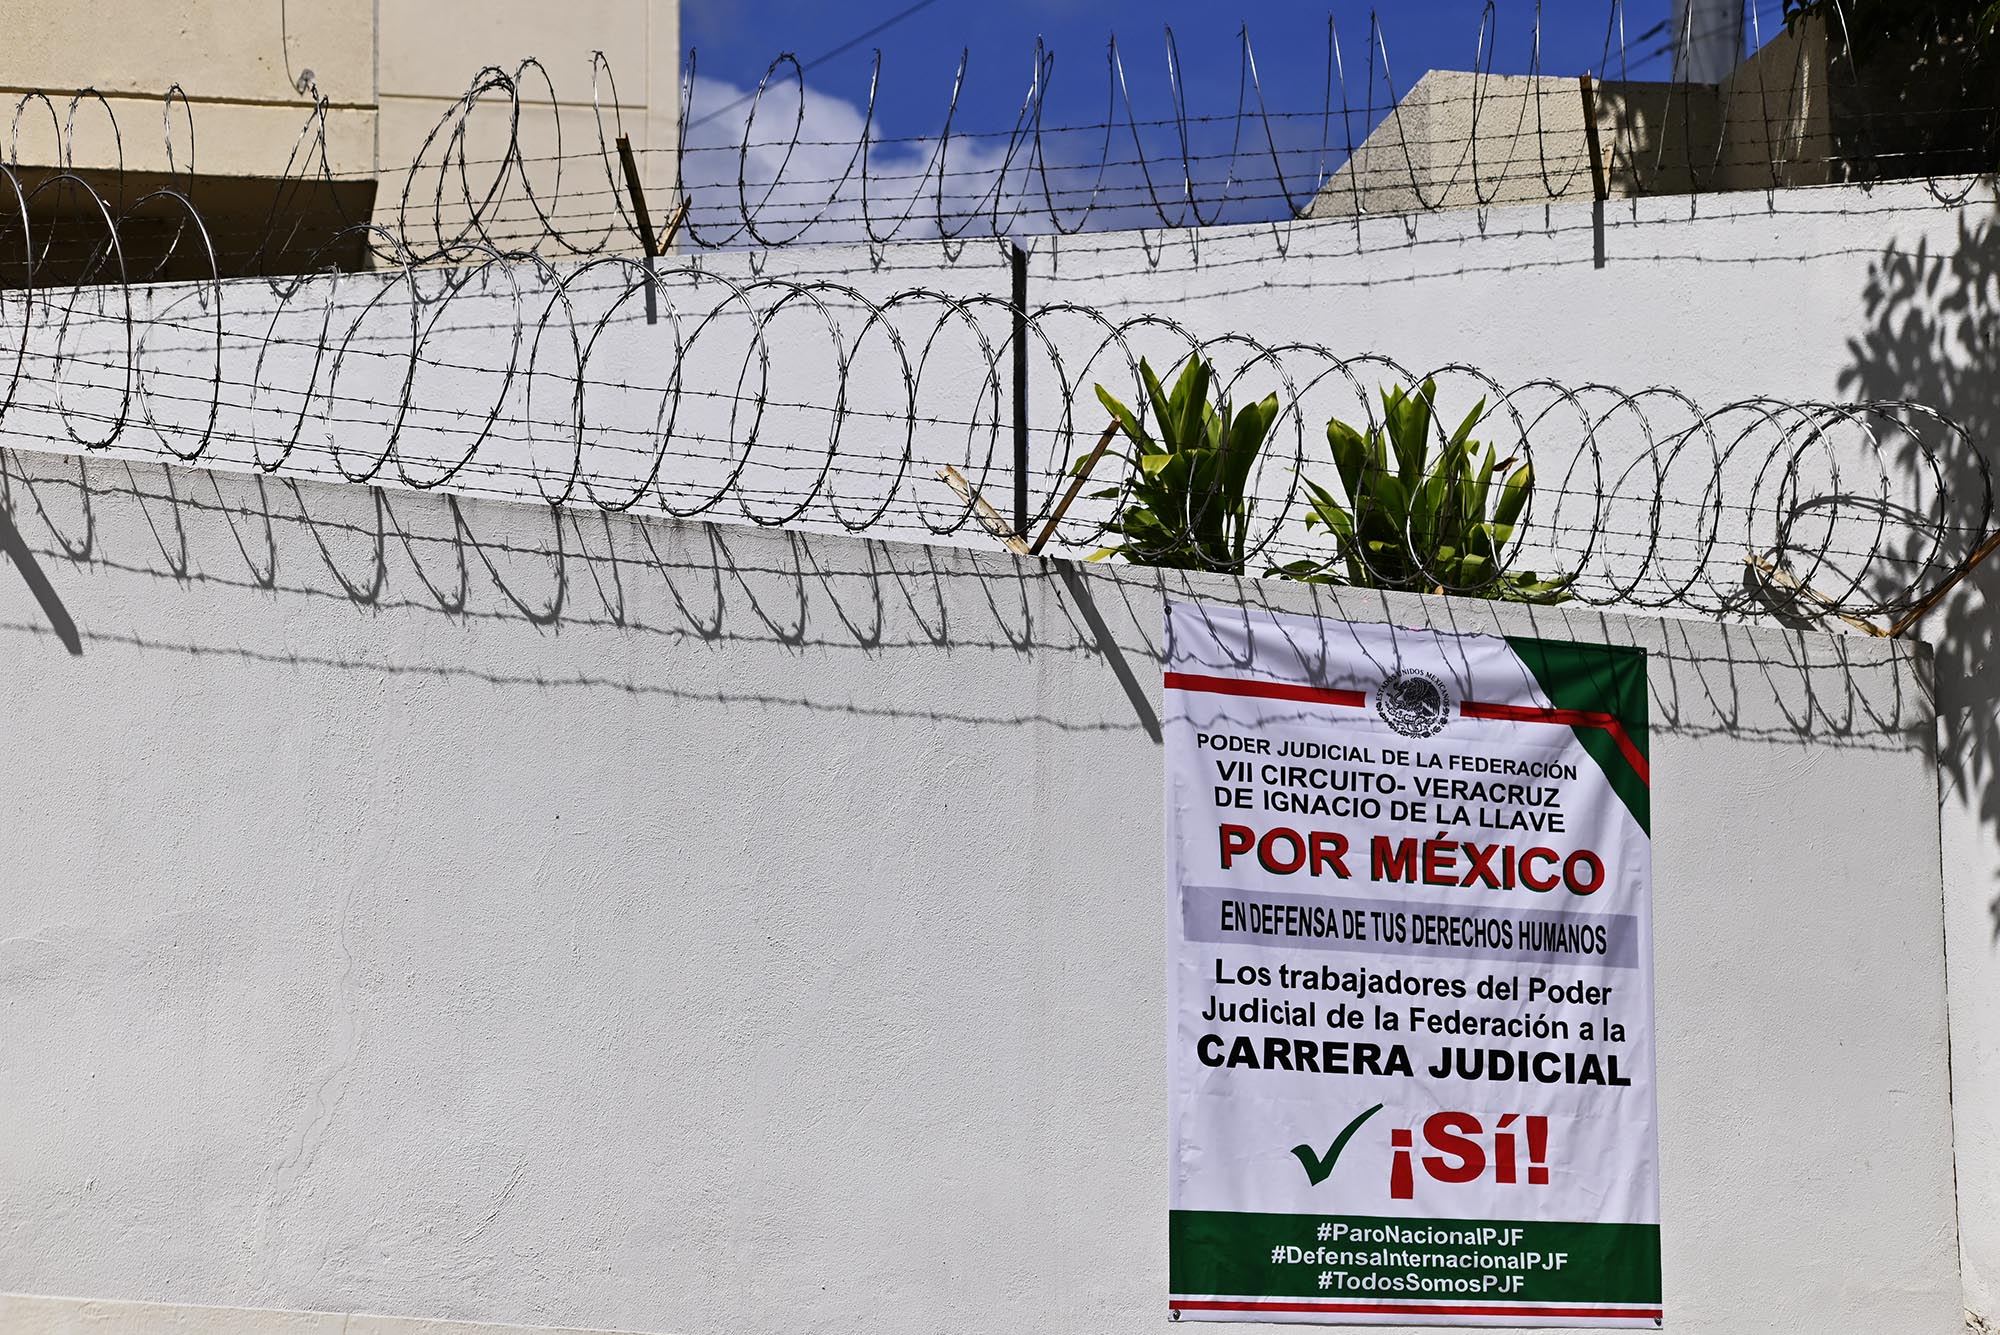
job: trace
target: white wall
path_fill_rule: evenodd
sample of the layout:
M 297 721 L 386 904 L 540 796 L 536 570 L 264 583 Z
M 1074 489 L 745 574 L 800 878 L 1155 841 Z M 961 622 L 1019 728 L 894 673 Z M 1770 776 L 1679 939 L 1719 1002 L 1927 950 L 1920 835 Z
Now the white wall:
M 1129 234 L 1036 241 L 1034 301 L 1086 303 L 1118 319 L 1171 316 L 1198 340 L 1237 331 L 1351 357 L 1377 352 L 1415 371 L 1466 363 L 1507 387 L 1535 381 L 1670 389 L 1709 410 L 1759 395 L 1788 400 L 1913 397 L 1964 422 L 1981 450 L 2000 432 L 1992 194 L 1981 187 L 1964 207 L 1942 207 L 1922 184 L 1615 202 L 1598 227 L 1588 203 L 1200 232 Z M 1979 579 L 1917 629 L 1939 649 L 1945 910 L 1950 950 L 1957 1154 L 1967 1306 L 2000 1315 L 2000 783 L 2000 705 L 1987 681 L 2000 646 L 1985 606 L 2000 576 Z M 920 301 L 896 317 L 912 361 L 942 316 L 944 330 L 917 400 L 918 433 L 858 415 L 840 436 L 849 506 L 880 496 L 866 463 L 914 452 L 882 534 L 920 538 L 952 518 L 952 500 L 930 476 L 946 460 L 975 472 L 990 448 L 1006 459 L 1005 408 L 982 401 L 979 332 L 1004 340 L 1005 316 L 989 303 L 962 317 Z M 566 404 L 561 357 L 547 354 L 554 379 L 527 402 L 524 374 L 496 389 L 509 360 L 515 295 L 499 280 L 444 320 L 435 344 L 453 366 L 423 372 L 405 444 L 419 466 L 443 455 L 464 404 L 501 406 L 490 472 L 470 471 L 452 485 L 477 494 L 535 494 L 521 463 L 568 466 L 570 442 L 519 422 Z M 70 425 L 87 438 L 118 410 L 123 321 L 62 320 L 79 303 L 123 314 L 104 292 L 39 302 L 20 388 L 0 440 L 46 448 L 70 447 L 56 395 L 72 405 Z M 914 287 L 991 302 L 1008 290 L 996 248 L 975 243 L 947 261 L 934 245 L 698 256 L 700 269 L 749 285 L 767 274 L 849 283 L 875 300 Z M 309 352 L 286 348 L 257 363 L 271 308 L 266 288 L 226 286 L 221 434 L 210 456 L 244 463 L 291 423 L 313 374 Z M 783 512 L 769 497 L 801 478 L 776 466 L 812 457 L 827 438 L 837 358 L 819 313 L 795 302 L 765 336 L 793 408 L 771 409 L 747 474 L 761 519 Z M 161 288 L 141 293 L 139 311 L 170 318 L 137 352 L 159 392 L 144 405 L 164 427 L 162 443 L 133 408 L 120 444 L 149 457 L 196 443 L 205 422 L 213 357 L 199 291 Z M 676 347 L 669 323 L 647 328 L 629 301 L 605 333 L 592 368 L 628 390 L 593 389 L 586 408 L 600 440 L 650 432 Z M 379 446 L 402 373 L 408 314 L 385 298 L 383 323 L 364 330 L 343 367 L 340 389 L 364 406 L 331 427 L 357 460 Z M 1844 483 L 1966 526 L 1984 519 L 1980 478 L 1964 450 L 1945 457 L 1947 489 L 1891 453 L 1884 471 L 1851 438 L 1836 446 Z M 1777 502 L 1751 475 L 1774 443 L 1769 428 L 1738 445 L 1725 488 L 1728 540 L 1713 547 L 1707 575 L 1720 590 L 1741 579 L 1741 552 L 1771 539 Z M 676 422 L 677 504 L 740 457 L 745 432 L 711 396 Z M 1038 342 L 1034 356 L 1037 507 L 1054 489 L 1057 462 L 1095 423 L 1081 418 L 1061 435 L 1054 364 Z M 1680 452 L 1663 475 L 1630 474 L 1614 528 L 1635 532 L 1655 487 L 1670 498 L 1700 497 L 1715 473 L 1707 445 Z M 712 390 L 758 364 L 747 318 L 726 311 L 688 363 L 689 384 Z M 861 349 L 849 404 L 866 412 L 903 412 L 902 364 L 878 333 Z M 1123 354 L 1087 364 L 1104 333 L 1082 315 L 1041 320 L 1085 402 L 1093 379 L 1123 370 Z M 1557 413 L 1535 440 L 1544 488 L 1591 443 Z M 1290 430 L 1308 464 L 1318 456 L 1312 418 L 1357 411 L 1357 394 L 1326 380 Z M 1613 415 L 1597 432 L 1612 477 L 1642 444 L 1629 418 Z M 1187 345 L 1171 329 L 1134 331 L 1131 350 L 1171 362 Z M 591 474 L 615 480 L 647 460 L 593 445 L 583 457 Z M 310 298 L 278 326 L 285 337 L 313 337 L 323 309 Z M 719 285 L 682 276 L 670 284 L 700 312 L 716 307 Z M 19 298 L 0 293 L 0 374 L 18 329 Z M 1814 455 L 1804 464 L 1804 496 L 1836 489 L 1833 466 Z M 1600 593 L 1631 567 L 1615 544 L 1591 576 Z M 1691 561 L 1697 524 L 1669 524 L 1665 549 Z M 1444 377 L 1448 404 L 1485 392 L 1467 373 Z M 297 454 L 286 472 L 329 472 L 324 445 Z M 1663 393 L 1647 401 L 1668 429 L 1689 416 Z M 825 295 L 850 341 L 866 316 Z M 610 302 L 602 292 L 580 304 L 586 334 Z M 354 278 L 337 300 L 350 312 L 374 292 Z M 1009 479 L 1002 470 L 982 479 L 1004 508 Z M 801 525 L 836 527 L 830 506 L 816 505 Z M 734 494 L 708 513 L 746 519 Z M 325 435 L 315 412 L 303 430 L 307 448 Z
M 1651 655 L 1666 1303 L 1677 1331 L 1950 1332 L 1959 1308 L 1928 670 L 1917 646 L 1849 637 L 1025 563 L 986 554 L 20 453 L 3 454 L 14 560 L 0 575 L 0 627 L 11 705 L 0 713 L 0 1091 L 0 1291 L 686 1332 L 1149 1331 L 1166 1316 L 1158 634 L 1165 592 L 1359 618 L 1644 644 Z
M 1156 264 L 1124 238 L 1063 242 L 1056 263 L 1058 296 L 1127 313 L 1171 314 L 1200 329 L 1322 344 L 1343 355 L 1381 352 L 1418 372 L 1468 362 L 1508 387 L 1545 377 L 1573 386 L 1600 381 L 1630 392 L 1665 386 L 1710 409 L 1759 395 L 1791 400 L 1915 399 L 1951 416 L 1967 430 L 1972 447 L 1940 450 L 1944 489 L 1890 442 L 1881 466 L 1845 447 L 1845 489 L 1894 496 L 1956 528 L 1950 555 L 1963 556 L 1985 531 L 1986 467 L 2000 444 L 1999 242 L 1990 190 L 1974 186 L 1964 207 L 1943 207 L 1924 183 L 1865 190 L 1842 188 L 1621 202 L 1607 208 L 1600 248 L 1589 205 L 1474 211 L 1287 229 L 1280 261 L 1271 234 L 1163 238 Z M 1967 1309 L 2000 1322 L 2000 696 L 1992 685 L 2000 653 L 2000 575 L 1990 567 L 1911 632 L 1937 646 L 1944 789 L 1941 796 L 1963 1275 Z M 1698 497 L 1714 472 L 1708 449 L 1685 450 L 1656 483 L 1667 497 Z M 1802 496 L 1839 490 L 1827 461 L 1805 459 Z M 1752 479 L 1740 466 L 1730 470 L 1731 507 L 1744 505 Z M 1482 392 L 1463 375 L 1443 379 L 1458 404 Z M 1716 578 L 1752 542 L 1717 545 Z M 1769 534 L 1770 514 L 1736 515 L 1738 529 Z M 1763 431 L 1738 459 L 1761 463 L 1774 434 Z M 1605 429 L 1607 455 L 1617 458 L 1621 432 L 1615 419 Z M 1649 500 L 1655 477 L 1642 470 L 1635 489 Z M 1664 397 L 1652 401 L 1669 424 L 1675 415 Z M 1851 526 L 1845 540 L 1872 540 Z

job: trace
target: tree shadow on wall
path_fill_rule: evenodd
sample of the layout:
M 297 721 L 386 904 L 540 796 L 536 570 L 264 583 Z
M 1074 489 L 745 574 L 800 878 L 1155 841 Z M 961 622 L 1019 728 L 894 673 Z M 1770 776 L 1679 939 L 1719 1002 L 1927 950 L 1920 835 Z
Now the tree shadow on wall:
M 1969 444 L 1935 461 L 1943 478 L 1933 522 L 1911 527 L 1900 545 L 1902 579 L 1918 572 L 1926 589 L 1970 554 L 1994 522 L 1982 464 L 2000 438 L 2000 227 L 1991 215 L 1972 222 L 1969 214 L 1959 220 L 1955 250 L 1934 252 L 1926 241 L 1911 252 L 1892 243 L 1873 264 L 1863 298 L 1868 328 L 1849 342 L 1849 364 L 1841 373 L 1840 388 L 1851 399 L 1909 399 L 1934 407 L 1963 427 Z M 2000 877 L 2000 665 L 2000 557 L 1986 561 L 1912 629 L 1934 647 L 1941 729 L 1938 762 L 1954 791 L 1978 817 L 1993 841 L 1995 880 Z M 1907 477 L 1932 466 L 1920 441 L 1905 437 L 1888 454 Z M 1994 944 L 2000 947 L 2000 890 L 1989 902 Z M 1884 586 L 1884 600 L 1894 602 L 1905 590 Z

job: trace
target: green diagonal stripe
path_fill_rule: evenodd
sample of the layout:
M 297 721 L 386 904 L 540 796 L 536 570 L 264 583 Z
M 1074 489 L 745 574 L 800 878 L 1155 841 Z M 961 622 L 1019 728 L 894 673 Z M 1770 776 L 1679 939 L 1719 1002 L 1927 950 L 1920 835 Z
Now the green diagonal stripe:
M 1648 699 L 1645 651 L 1640 648 L 1543 639 L 1508 637 L 1509 644 L 1556 708 L 1609 714 L 1618 719 L 1641 755 L 1650 760 L 1648 732 Z M 1642 829 L 1650 835 L 1650 791 L 1647 783 L 1632 766 L 1610 733 L 1600 728 L 1574 728 L 1575 736 L 1604 772 L 1610 785 Z

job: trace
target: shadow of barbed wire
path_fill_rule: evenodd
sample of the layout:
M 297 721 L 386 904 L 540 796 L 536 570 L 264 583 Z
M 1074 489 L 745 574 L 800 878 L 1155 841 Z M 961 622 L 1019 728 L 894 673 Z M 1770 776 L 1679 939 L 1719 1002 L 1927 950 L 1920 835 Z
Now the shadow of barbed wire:
M 56 587 L 69 591 L 82 648 L 393 679 L 468 681 L 556 701 L 599 692 L 684 702 L 1015 728 L 1026 725 L 1157 738 L 1161 600 L 1186 597 L 1214 603 L 1494 633 L 1503 615 L 1528 617 L 1538 635 L 1643 644 L 1653 657 L 1651 719 L 1660 736 L 1901 752 L 1928 748 L 1932 701 L 1897 663 L 1908 653 L 1865 637 L 1677 619 L 1633 618 L 1575 604 L 1538 608 L 1104 564 L 1016 561 L 1000 552 L 343 485 L 160 464 L 0 450 L 0 510 Z M 1094 705 L 1056 692 L 1029 711 L 966 697 L 936 700 L 895 688 L 890 664 L 942 653 L 974 680 L 982 663 L 1020 670 L 1111 673 L 1120 689 Z M 435 653 L 415 647 L 434 617 L 477 639 L 533 628 L 502 664 L 476 662 L 456 637 Z M 222 629 L 238 617 L 258 622 L 276 605 L 305 624 L 333 627 L 320 649 Z M 28 643 L 58 636 L 0 581 L 0 633 Z M 120 619 L 107 583 L 180 610 L 149 628 Z M 857 694 L 820 668 L 854 658 L 884 663 L 881 683 Z M 716 670 L 715 651 L 765 662 L 767 680 Z
M 1928 404 L 1959 422 L 1973 448 L 1989 453 L 2000 437 L 2000 218 L 1962 215 L 1951 250 L 1924 241 L 1911 248 L 1891 242 L 1873 264 L 1861 300 L 1867 328 L 1849 340 L 1849 361 L 1838 380 L 1842 392 L 1856 399 L 1899 398 Z M 2000 643 L 2000 563 L 1989 559 L 1909 632 L 1933 644 L 1940 722 L 1938 761 L 1953 794 L 1977 815 L 1989 836 L 1993 878 L 2000 883 L 2000 673 L 1994 672 Z M 1934 560 L 1948 568 L 1967 558 L 1985 534 L 1988 521 L 1978 458 L 1951 460 L 1950 487 L 1942 493 L 1941 550 Z M 1999 885 L 1988 907 L 1994 923 L 1993 943 L 2000 948 L 2000 889 Z M 1893 456 L 1905 469 L 1919 466 L 1913 447 L 1904 442 Z M 1905 550 L 1913 556 L 1932 536 L 1911 528 Z

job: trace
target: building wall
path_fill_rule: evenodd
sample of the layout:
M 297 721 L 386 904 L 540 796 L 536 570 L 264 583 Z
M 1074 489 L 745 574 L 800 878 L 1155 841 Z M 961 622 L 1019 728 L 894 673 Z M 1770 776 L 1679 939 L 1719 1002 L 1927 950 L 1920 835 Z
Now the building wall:
M 515 0 L 331 0 L 283 5 L 222 0 L 172 0 L 136 5 L 103 0 L 9 0 L 5 96 L 47 89 L 55 101 L 53 118 L 32 105 L 22 120 L 20 163 L 42 168 L 62 161 L 61 123 L 73 89 L 103 92 L 119 132 L 93 99 L 83 100 L 70 141 L 73 166 L 150 173 L 188 170 L 191 111 L 195 170 L 209 176 L 262 177 L 321 170 L 319 162 L 291 163 L 313 107 L 313 92 L 295 86 L 310 71 L 313 89 L 328 100 L 326 170 L 342 177 L 378 177 L 377 222 L 392 222 L 410 190 L 409 214 L 429 229 L 443 189 L 442 225 L 449 237 L 466 216 L 465 195 L 484 200 L 516 135 L 523 160 L 503 187 L 508 201 L 489 211 L 490 230 L 532 250 L 540 229 L 527 187 L 578 236 L 591 232 L 593 210 L 610 226 L 616 215 L 602 161 L 555 170 L 558 135 L 564 155 L 596 151 L 601 105 L 607 145 L 621 129 L 630 136 L 655 201 L 671 202 L 679 95 L 678 4 L 673 0 L 601 0 L 558 6 Z M 522 83 L 518 126 L 505 89 L 489 89 L 464 121 L 462 182 L 454 107 L 488 65 Z M 175 157 L 160 129 L 164 95 L 177 83 L 188 101 L 168 115 Z M 615 79 L 597 85 L 592 52 L 606 53 Z M 559 184 L 567 201 L 558 209 L 551 201 Z M 546 73 L 520 68 L 532 56 Z M 425 140 L 445 125 L 427 152 Z
M 525 0 L 384 0 L 380 6 L 378 86 L 380 127 L 377 157 L 383 193 L 399 202 L 406 186 L 411 193 L 411 216 L 430 226 L 441 187 L 447 236 L 468 195 L 480 202 L 491 188 L 511 137 L 518 137 L 520 159 L 506 202 L 486 213 L 487 233 L 505 248 L 535 249 L 545 228 L 528 191 L 579 240 L 616 228 L 618 250 L 630 232 L 616 209 L 625 189 L 615 153 L 600 157 L 621 131 L 630 137 L 659 226 L 672 202 L 681 58 L 677 0 L 593 0 L 561 5 Z M 518 80 L 522 114 L 516 126 L 506 96 L 489 93 L 464 120 L 465 181 L 449 138 L 461 122 L 456 106 L 485 66 Z M 592 52 L 604 52 L 611 74 L 602 78 L 592 65 Z M 525 58 L 538 60 L 544 72 L 520 69 Z M 425 146 L 442 121 L 446 130 Z
M 244 5 L 223 0 L 171 0 L 135 5 L 112 0 L 10 0 L 5 9 L 8 51 L 4 75 L 8 105 L 27 91 L 47 90 L 55 103 L 55 119 L 31 106 L 22 121 L 19 162 L 42 167 L 61 161 L 54 121 L 68 115 L 68 97 L 78 89 L 103 92 L 123 133 L 113 135 L 98 106 L 86 98 L 79 108 L 72 161 L 77 167 L 166 171 L 166 136 L 161 133 L 163 95 L 177 82 L 188 98 L 197 135 L 194 147 L 196 170 L 222 175 L 276 175 L 282 171 L 312 104 L 292 81 L 310 67 L 328 99 L 329 165 L 336 172 L 366 171 L 373 167 L 375 33 L 373 0 L 332 0 L 322 3 Z M 187 113 L 176 107 L 168 122 L 176 138 L 176 168 L 187 171 Z
M 10 1039 L 0 1047 L 0 1292 L 680 1332 L 1150 1331 L 1166 1316 L 1159 640 L 1165 594 L 1375 621 L 1641 644 L 1651 653 L 1665 1293 L 1678 1331 L 1951 1332 L 1959 1303 L 1928 661 L 1912 643 L 1024 561 L 994 554 L 18 452 L 6 454 L 0 620 L 12 705 L 0 713 L 0 996 Z
M 1834 140 L 1825 33 L 1816 23 L 1778 33 L 1716 83 L 1595 79 L 1587 108 L 1580 80 L 1567 77 L 1494 75 L 1437 69 L 1423 74 L 1320 191 L 1304 213 L 1319 218 L 1592 199 L 1599 171 L 1609 199 L 1817 185 L 1833 179 Z M 1588 130 L 1598 132 L 1595 159 Z

